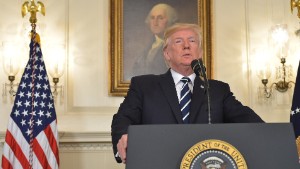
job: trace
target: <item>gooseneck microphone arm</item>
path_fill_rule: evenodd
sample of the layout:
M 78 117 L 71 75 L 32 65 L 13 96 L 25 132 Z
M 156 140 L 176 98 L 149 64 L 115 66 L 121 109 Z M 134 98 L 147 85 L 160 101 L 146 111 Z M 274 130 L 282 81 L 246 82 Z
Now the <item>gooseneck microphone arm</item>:
M 204 82 L 204 86 L 205 92 L 207 95 L 208 114 L 208 124 L 211 124 L 211 112 L 210 97 L 209 88 L 209 84 L 206 74 L 206 69 L 203 63 L 202 59 L 196 59 L 191 62 L 191 66 L 196 75 L 199 76 L 200 79 L 201 80 Z M 200 78 L 201 76 L 203 79 Z

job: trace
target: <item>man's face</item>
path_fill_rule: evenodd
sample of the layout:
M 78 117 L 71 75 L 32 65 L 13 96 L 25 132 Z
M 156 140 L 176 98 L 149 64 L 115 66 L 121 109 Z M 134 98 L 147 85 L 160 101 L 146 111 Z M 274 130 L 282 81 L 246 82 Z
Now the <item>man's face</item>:
M 165 29 L 167 28 L 168 24 L 168 19 L 166 14 L 166 10 L 162 8 L 157 8 L 159 7 L 152 9 L 151 14 L 150 12 L 150 17 L 149 22 L 150 30 L 151 30 L 153 34 L 160 36 L 163 34 Z
M 187 70 L 192 71 L 190 64 L 194 59 L 198 59 L 202 57 L 202 50 L 200 47 L 198 35 L 192 30 L 188 29 L 184 29 L 179 31 L 178 31 L 173 34 L 169 37 L 169 41 L 167 46 L 164 52 L 165 59 L 169 62 L 169 66 L 176 71 L 180 73 Z

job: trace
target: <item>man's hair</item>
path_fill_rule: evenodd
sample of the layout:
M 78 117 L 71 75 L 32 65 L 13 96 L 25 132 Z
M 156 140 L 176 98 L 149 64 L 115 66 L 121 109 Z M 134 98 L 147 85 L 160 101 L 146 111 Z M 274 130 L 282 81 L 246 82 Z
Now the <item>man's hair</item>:
M 182 30 L 191 30 L 197 34 L 199 39 L 199 47 L 203 46 L 202 45 L 202 32 L 200 26 L 196 24 L 182 23 L 177 23 L 172 26 L 168 27 L 165 31 L 164 35 L 164 39 L 163 50 L 165 50 L 170 40 L 169 38 L 175 33 Z
M 148 14 L 145 21 L 146 24 L 149 24 L 151 13 L 152 12 L 154 8 L 160 8 L 166 11 L 166 15 L 168 18 L 168 26 L 172 25 L 177 22 L 178 19 L 176 10 L 174 8 L 167 4 L 161 3 L 160 3 L 156 5 L 152 7 L 152 8 Z

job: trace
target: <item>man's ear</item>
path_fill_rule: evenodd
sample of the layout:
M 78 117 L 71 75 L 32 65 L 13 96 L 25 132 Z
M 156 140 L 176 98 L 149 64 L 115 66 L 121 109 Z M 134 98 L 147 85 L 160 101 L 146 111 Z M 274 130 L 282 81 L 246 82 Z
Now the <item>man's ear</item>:
M 165 60 L 169 61 L 170 59 L 169 54 L 166 48 L 163 52 Z

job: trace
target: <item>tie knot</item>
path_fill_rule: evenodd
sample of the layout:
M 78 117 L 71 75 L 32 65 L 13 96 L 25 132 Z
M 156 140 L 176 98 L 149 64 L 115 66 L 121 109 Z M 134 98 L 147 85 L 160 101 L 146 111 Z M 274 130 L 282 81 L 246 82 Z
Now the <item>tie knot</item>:
M 186 77 L 182 77 L 181 81 L 184 83 L 186 83 L 191 82 L 190 78 Z

